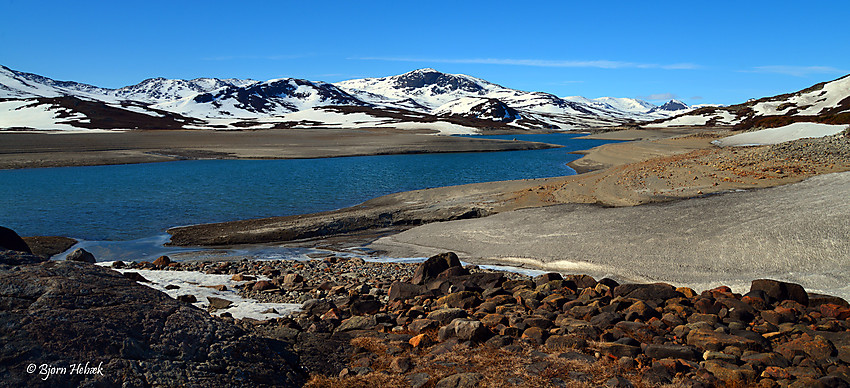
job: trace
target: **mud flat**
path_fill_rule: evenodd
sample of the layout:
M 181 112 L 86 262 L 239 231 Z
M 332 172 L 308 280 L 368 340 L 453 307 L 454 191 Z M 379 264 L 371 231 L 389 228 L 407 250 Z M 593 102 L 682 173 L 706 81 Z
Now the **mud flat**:
M 541 143 L 443 136 L 436 136 L 427 131 L 381 129 L 365 130 L 331 129 L 306 129 L 302 130 L 212 131 L 163 130 L 159 131 L 123 131 L 88 133 L 82 132 L 66 133 L 58 132 L 42 133 L 28 132 L 0 133 L 0 169 L 121 164 L 159 162 L 187 159 L 293 159 L 415 153 L 478 152 L 553 148 L 558 146 Z

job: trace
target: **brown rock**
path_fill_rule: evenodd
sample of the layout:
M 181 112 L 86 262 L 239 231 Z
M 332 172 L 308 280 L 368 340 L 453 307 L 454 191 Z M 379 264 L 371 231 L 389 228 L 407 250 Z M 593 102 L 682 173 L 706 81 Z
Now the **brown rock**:
M 739 366 L 719 360 L 709 360 L 703 362 L 702 366 L 720 380 L 727 383 L 732 383 L 739 384 L 754 381 L 757 375 L 756 371 L 746 366 Z
M 157 258 L 157 259 L 153 261 L 153 265 L 157 267 L 165 267 L 172 263 L 171 259 L 167 256 L 164 255 Z
M 586 340 L 580 336 L 570 335 L 551 335 L 545 342 L 545 346 L 552 351 L 564 351 L 570 349 L 582 349 L 586 348 L 588 344 Z
M 789 360 L 793 360 L 796 355 L 800 354 L 804 354 L 811 358 L 818 363 L 828 363 L 830 358 L 837 354 L 837 350 L 831 341 L 817 334 L 813 337 L 805 333 L 798 338 L 779 345 L 774 350 Z
M 283 279 L 283 283 L 282 284 L 287 287 L 293 287 L 298 286 L 305 281 L 302 275 L 294 273 L 289 273 L 291 274 L 286 274 Z
M 213 289 L 219 291 L 226 291 L 227 289 L 228 288 L 224 285 L 206 285 L 208 286 L 203 286 L 201 287 Z
M 771 298 L 776 301 L 789 300 L 793 300 L 803 305 L 808 305 L 809 298 L 808 295 L 802 286 L 798 284 L 778 281 L 769 279 L 758 279 L 752 281 L 751 287 L 751 291 L 756 290 L 760 290 L 762 291 Z
M 690 331 L 687 336 L 687 344 L 705 350 L 721 351 L 728 346 L 734 346 L 743 349 L 758 351 L 764 350 L 761 344 L 754 340 L 734 335 L 700 329 Z
M 481 301 L 478 297 L 478 294 L 470 291 L 459 291 L 461 292 L 451 293 L 436 300 L 437 305 L 445 305 L 449 307 L 468 309 L 481 303 Z
M 231 278 L 232 281 L 252 281 L 256 279 L 256 277 L 248 275 L 246 275 L 242 273 L 234 274 Z
M 644 350 L 644 354 L 649 357 L 655 359 L 663 359 L 667 358 L 688 360 L 693 361 L 697 361 L 697 352 L 692 348 L 684 345 L 668 344 L 648 344 Z
M 186 295 L 179 295 L 176 299 L 183 302 L 188 303 L 196 303 L 197 301 L 196 297 L 194 295 L 188 294 Z
M 508 324 L 507 316 L 500 314 L 488 314 L 482 318 L 481 317 L 481 322 L 485 325 L 490 327 L 494 327 L 500 324 Z
M 483 375 L 476 373 L 457 373 L 444 378 L 438 381 L 435 387 L 438 388 L 474 388 L 478 387 L 479 383 L 483 378 Z
M 276 289 L 277 287 L 273 285 L 270 281 L 264 280 L 260 280 L 255 283 L 252 288 L 255 291 L 262 291 Z
M 611 342 L 599 342 L 596 346 L 601 353 L 619 358 L 620 357 L 630 357 L 634 358 L 641 354 L 641 349 L 639 346 L 635 346 Z
M 417 349 L 427 348 L 433 345 L 434 341 L 429 337 L 425 334 L 420 334 L 413 337 L 408 341 L 410 345 Z
M 390 364 L 390 369 L 394 372 L 400 374 L 405 373 L 411 369 L 413 365 L 409 357 L 394 357 Z
M 564 280 L 572 281 L 578 289 L 588 288 L 592 288 L 596 286 L 597 282 L 592 276 L 588 275 L 576 275 L 572 274 L 564 276 Z
M 544 344 L 546 339 L 548 335 L 548 332 L 538 327 L 530 327 L 523 331 L 521 338 L 524 339 L 529 340 L 536 344 L 541 345 L 539 344 Z

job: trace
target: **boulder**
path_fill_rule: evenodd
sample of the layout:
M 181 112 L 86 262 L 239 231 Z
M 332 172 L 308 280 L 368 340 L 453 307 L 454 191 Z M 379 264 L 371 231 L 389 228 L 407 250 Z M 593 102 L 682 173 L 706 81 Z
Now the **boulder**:
M 89 252 L 81 248 L 78 248 L 66 256 L 66 261 L 73 261 L 91 263 L 95 263 L 96 261 L 95 257 Z
M 424 284 L 429 280 L 435 279 L 442 272 L 452 267 L 461 267 L 460 261 L 455 253 L 451 252 L 447 252 L 438 255 L 432 256 L 424 262 L 419 265 L 416 270 L 412 279 L 412 283 L 420 285 Z
M 762 291 L 773 300 L 767 302 L 770 302 L 789 300 L 795 301 L 805 306 L 809 304 L 809 296 L 801 285 L 793 283 L 784 282 L 770 279 L 758 279 L 752 281 L 750 291 L 758 290 Z
M 664 300 L 679 297 L 683 297 L 684 295 L 676 291 L 674 286 L 664 283 L 655 283 L 651 284 L 625 284 L 614 287 L 613 297 L 618 297 L 618 296 L 643 300 Z
M 484 377 L 482 374 L 476 373 L 458 373 L 446 377 L 438 381 L 435 388 L 473 388 L 478 387 L 479 383 Z
M 684 345 L 668 344 L 648 344 L 644 350 L 644 354 L 649 357 L 655 359 L 662 359 L 666 358 L 683 359 L 693 361 L 697 361 L 697 352 L 692 348 Z
M 9 250 L 27 253 L 32 253 L 31 249 L 27 244 L 16 232 L 11 229 L 0 226 L 0 250 Z
M 394 282 L 390 287 L 388 295 L 390 301 L 405 300 L 410 299 L 421 294 L 423 291 L 423 287 L 418 285 L 413 284 L 404 282 Z
M 335 331 L 340 332 L 355 330 L 366 330 L 374 328 L 377 324 L 374 316 L 354 316 L 341 322 L 340 326 Z
M 467 312 L 465 310 L 458 308 L 445 308 L 432 311 L 433 312 L 428 313 L 427 318 L 433 320 L 437 321 L 444 325 L 449 323 L 453 320 L 457 318 L 464 318 L 467 316 Z
M 167 256 L 163 255 L 154 260 L 152 264 L 157 267 L 161 267 L 159 268 L 165 267 L 172 263 L 171 259 Z
M 0 372 L 0 380 L 7 386 L 49 387 L 54 386 L 203 386 L 217 387 L 282 385 L 287 386 L 301 386 L 308 377 L 295 362 L 297 358 L 287 350 L 284 342 L 248 335 L 233 323 L 210 317 L 206 311 L 171 298 L 166 294 L 130 280 L 111 269 L 62 261 L 49 261 L 25 266 L 0 268 L 0 282 L 3 286 L 0 301 L 4 313 L 0 315 L 0 336 L 3 340 L 4 365 Z M 102 365 L 103 374 L 77 374 L 55 375 L 45 382 L 26 372 L 27 365 L 47 363 L 57 366 L 76 364 L 82 361 L 89 362 L 95 367 Z
M 211 308 L 216 310 L 221 309 L 226 309 L 230 307 L 232 305 L 232 301 L 216 297 L 212 297 L 210 296 L 211 297 L 207 297 L 209 304 Z
M 751 339 L 735 335 L 727 334 L 719 332 L 701 329 L 690 331 L 687 336 L 687 344 L 698 348 L 704 350 L 721 351 L 728 346 L 732 346 L 748 350 L 760 351 L 764 350 L 763 344 Z

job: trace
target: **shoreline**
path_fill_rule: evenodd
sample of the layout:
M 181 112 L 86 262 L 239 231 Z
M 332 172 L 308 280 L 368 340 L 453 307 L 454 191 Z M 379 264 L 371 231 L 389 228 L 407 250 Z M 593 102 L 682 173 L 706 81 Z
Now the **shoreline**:
M 131 164 L 203 159 L 301 159 L 425 153 L 490 152 L 557 148 L 561 146 L 543 143 L 435 135 L 430 131 L 379 129 L 305 129 L 299 130 L 227 131 L 187 130 L 145 130 L 114 132 L 79 133 L 0 132 L 0 170 L 7 169 Z

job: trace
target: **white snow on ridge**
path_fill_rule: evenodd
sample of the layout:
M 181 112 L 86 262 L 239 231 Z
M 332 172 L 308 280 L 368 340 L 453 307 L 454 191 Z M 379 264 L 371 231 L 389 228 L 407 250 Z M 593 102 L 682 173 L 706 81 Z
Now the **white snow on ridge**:
M 711 143 L 722 147 L 733 146 L 745 146 L 775 144 L 805 138 L 817 138 L 834 135 L 846 129 L 850 128 L 848 125 L 833 125 L 816 123 L 798 122 L 781 127 L 765 129 L 752 132 L 743 133 L 716 140 Z
M 822 89 L 817 90 L 793 96 L 785 100 L 762 102 L 755 104 L 752 108 L 756 114 L 763 115 L 784 115 L 791 109 L 796 108 L 799 110 L 793 115 L 816 115 L 820 114 L 822 110 L 837 107 L 840 101 L 846 98 L 850 92 L 850 75 L 825 84 Z
M 69 124 L 66 122 L 71 120 L 83 122 L 88 122 L 89 118 L 78 112 L 71 112 L 66 109 L 45 104 L 39 104 L 37 100 L 32 99 L 30 100 L 18 100 L 4 101 L 0 102 L 0 112 L 4 112 L 0 117 L 0 129 L 27 128 L 42 130 L 79 130 L 79 128 Z M 71 116 L 64 118 L 59 118 L 59 113 L 71 113 Z

